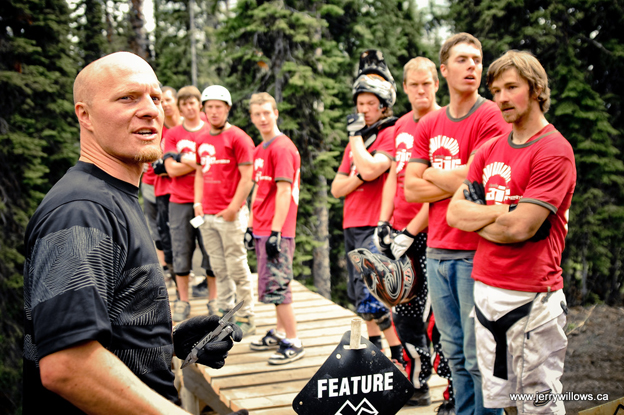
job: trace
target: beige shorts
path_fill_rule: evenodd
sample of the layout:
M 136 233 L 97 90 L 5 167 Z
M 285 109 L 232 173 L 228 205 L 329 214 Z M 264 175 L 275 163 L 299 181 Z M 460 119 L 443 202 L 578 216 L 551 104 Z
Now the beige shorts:
M 518 413 L 527 414 L 565 414 L 564 402 L 551 395 L 562 393 L 562 385 L 560 381 L 563 371 L 567 340 L 564 330 L 566 318 L 564 311 L 565 297 L 562 290 L 549 293 L 532 293 L 513 291 L 489 286 L 480 282 L 475 282 L 474 290 L 475 308 L 475 328 L 478 362 L 483 381 L 482 385 L 484 406 L 488 408 L 498 408 L 517 407 Z M 521 398 L 515 394 L 524 394 Z

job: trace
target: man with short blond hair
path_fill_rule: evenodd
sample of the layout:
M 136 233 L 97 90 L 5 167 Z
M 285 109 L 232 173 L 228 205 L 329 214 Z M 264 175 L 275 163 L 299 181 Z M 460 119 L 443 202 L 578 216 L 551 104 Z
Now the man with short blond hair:
M 446 212 L 450 199 L 465 179 L 473 152 L 489 139 L 508 131 L 508 127 L 494 103 L 480 96 L 478 92 L 483 68 L 483 56 L 480 41 L 468 33 L 460 33 L 449 37 L 440 50 L 440 71 L 448 83 L 450 99 L 449 105 L 424 117 L 419 122 L 410 161 L 406 169 L 405 188 L 406 199 L 411 202 L 429 203 L 427 246 L 427 271 L 428 285 L 437 326 L 440 332 L 442 347 L 451 367 L 457 414 L 480 414 L 494 412 L 483 407 L 481 379 L 476 356 L 474 330 L 474 320 L 470 314 L 474 304 L 473 296 L 472 261 L 479 237 L 473 234 L 449 227 L 446 221 Z
M 478 363 L 483 377 L 484 405 L 490 408 L 505 408 L 506 413 L 539 414 L 566 414 L 563 402 L 549 397 L 527 401 L 511 401 L 510 394 L 563 394 L 561 382 L 567 345 L 564 329 L 567 309 L 563 286 L 561 263 L 568 223 L 568 215 L 576 180 L 575 160 L 571 145 L 543 116 L 550 106 L 550 93 L 546 72 L 537 59 L 526 52 L 510 51 L 492 63 L 488 71 L 488 86 L 506 121 L 514 126 L 512 132 L 492 139 L 477 151 L 466 181 L 455 194 L 449 206 L 447 217 L 450 226 L 481 235 L 474 260 L 473 272 Z

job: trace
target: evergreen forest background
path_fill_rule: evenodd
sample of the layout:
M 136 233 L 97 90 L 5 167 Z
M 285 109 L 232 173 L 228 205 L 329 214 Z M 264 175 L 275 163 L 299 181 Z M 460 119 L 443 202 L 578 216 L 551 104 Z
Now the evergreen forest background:
M 552 106 L 547 117 L 570 142 L 575 150 L 578 176 L 563 261 L 565 288 L 569 306 L 600 302 L 610 305 L 623 305 L 622 257 L 624 246 L 624 166 L 622 159 L 624 124 L 622 97 L 624 90 L 624 0 L 455 0 L 418 7 L 414 0 L 154 0 L 154 30 L 147 33 L 142 0 L 4 0 L 0 2 L 0 370 L 0 414 L 21 414 L 21 363 L 23 296 L 24 231 L 28 220 L 48 190 L 79 157 L 78 125 L 73 112 L 72 89 L 74 77 L 87 63 L 117 50 L 133 51 L 150 61 L 163 84 L 177 88 L 194 83 L 200 90 L 213 83 L 229 87 L 234 101 L 229 120 L 244 129 L 259 143 L 260 137 L 248 118 L 247 101 L 253 92 L 266 91 L 277 97 L 282 130 L 296 142 L 302 157 L 302 180 L 295 257 L 297 278 L 322 294 L 346 306 L 346 267 L 342 238 L 342 201 L 327 195 L 346 142 L 345 117 L 354 111 L 350 89 L 360 53 L 369 48 L 381 48 L 399 86 L 394 113 L 400 116 L 410 109 L 402 88 L 402 66 L 412 57 L 423 55 L 438 63 L 438 49 L 448 34 L 463 31 L 476 35 L 484 46 L 484 76 L 489 63 L 510 48 L 530 51 L 542 62 L 551 80 Z M 448 93 L 442 77 L 437 101 L 442 105 L 448 104 Z M 491 97 L 483 84 L 480 95 Z

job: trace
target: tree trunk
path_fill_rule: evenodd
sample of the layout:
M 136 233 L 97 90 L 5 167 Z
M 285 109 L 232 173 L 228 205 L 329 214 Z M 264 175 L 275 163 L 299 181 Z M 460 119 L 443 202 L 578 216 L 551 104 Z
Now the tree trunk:
M 329 261 L 329 241 L 327 191 L 327 182 L 325 176 L 318 175 L 318 189 L 316 193 L 316 199 L 315 214 L 317 221 L 315 240 L 322 244 L 314 248 L 313 253 L 313 268 L 314 284 L 320 294 L 326 298 L 331 298 L 331 281 Z
M 147 44 L 147 38 L 144 27 L 145 23 L 143 12 L 142 13 L 143 0 L 131 0 L 132 8 L 129 14 L 128 13 L 132 29 L 129 40 L 130 47 L 132 51 L 139 56 L 147 60 L 149 56 Z

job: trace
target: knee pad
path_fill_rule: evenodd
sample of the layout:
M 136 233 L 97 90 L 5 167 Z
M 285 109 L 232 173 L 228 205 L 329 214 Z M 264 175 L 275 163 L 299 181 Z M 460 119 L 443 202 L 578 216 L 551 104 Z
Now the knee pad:
M 383 331 L 391 327 L 392 325 L 391 313 L 387 310 L 385 311 L 381 311 L 374 313 L 359 313 L 362 319 L 366 321 L 373 321 L 377 324 L 381 331 Z

